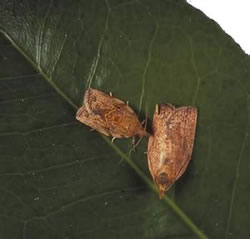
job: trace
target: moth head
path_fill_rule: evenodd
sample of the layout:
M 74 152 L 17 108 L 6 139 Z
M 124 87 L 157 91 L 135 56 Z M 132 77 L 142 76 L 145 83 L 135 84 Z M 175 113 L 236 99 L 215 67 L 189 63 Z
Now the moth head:
M 166 191 L 172 186 L 173 182 L 174 181 L 170 180 L 169 175 L 165 172 L 160 172 L 156 175 L 155 179 L 155 183 L 157 184 L 159 190 L 160 198 L 161 199 L 162 199 L 165 191 Z
M 137 129 L 137 134 L 139 137 L 143 137 L 144 136 L 148 137 L 151 135 L 145 130 L 147 129 L 145 129 L 141 127 Z

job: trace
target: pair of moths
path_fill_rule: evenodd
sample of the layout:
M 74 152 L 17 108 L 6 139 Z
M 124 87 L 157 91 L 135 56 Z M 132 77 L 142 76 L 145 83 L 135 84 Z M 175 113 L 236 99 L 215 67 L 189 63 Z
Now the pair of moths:
M 106 94 L 98 90 L 89 88 L 86 92 L 84 99 L 83 106 L 79 108 L 76 115 L 76 119 L 101 133 L 107 136 L 111 136 L 114 138 L 127 138 L 137 136 L 149 136 L 148 151 L 148 166 L 153 179 L 159 190 L 161 199 L 164 194 L 179 177 L 184 173 L 191 158 L 194 140 L 197 117 L 197 110 L 195 107 L 187 106 L 176 108 L 170 104 L 165 104 L 157 105 L 154 113 L 152 125 L 153 135 L 148 134 L 139 121 L 137 116 L 133 110 L 126 104 L 122 101 L 116 98 Z

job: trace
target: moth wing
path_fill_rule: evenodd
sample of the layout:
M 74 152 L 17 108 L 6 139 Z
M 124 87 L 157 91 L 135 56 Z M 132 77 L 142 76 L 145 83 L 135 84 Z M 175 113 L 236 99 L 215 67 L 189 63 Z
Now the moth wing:
M 170 115 L 171 115 L 175 108 L 172 105 L 168 104 L 159 104 L 161 105 L 156 105 L 152 123 L 153 135 L 149 137 L 148 148 L 148 164 L 150 172 L 154 179 L 154 181 L 158 171 L 163 169 L 163 165 L 162 161 L 166 158 L 167 158 L 169 153 L 168 151 L 170 142 L 166 140 L 167 126 L 167 120 Z
M 113 136 L 117 138 L 125 137 L 126 138 L 131 137 L 136 135 L 143 136 L 147 135 L 147 132 L 143 128 L 137 116 L 133 111 L 131 108 L 126 105 L 124 105 L 124 106 L 116 110 L 108 111 L 110 112 L 105 112 L 104 116 L 107 123 L 110 127 Z
M 104 93 L 104 92 L 94 89 L 91 88 L 87 90 L 84 97 L 84 105 L 88 111 L 94 114 L 97 114 L 102 115 L 105 111 L 109 111 L 122 107 L 120 106 L 126 105 L 123 101 Z
M 154 180 L 154 178 L 156 169 L 155 170 L 155 165 L 158 158 L 158 151 L 156 150 L 157 146 L 157 142 L 156 138 L 152 135 L 153 136 L 150 136 L 148 141 L 147 158 L 149 170 Z
M 197 117 L 197 109 L 194 107 L 180 107 L 175 110 L 169 118 L 167 122 L 167 135 L 171 142 L 172 146 L 172 151 L 169 157 L 173 159 L 174 164 L 174 168 L 176 180 L 184 173 L 191 158 L 193 147 L 194 142 L 196 125 Z
M 111 133 L 109 128 L 107 124 L 102 118 L 101 116 L 92 114 L 87 110 L 85 106 L 83 106 L 79 108 L 76 114 L 76 119 L 82 123 L 90 127 L 103 134 L 107 136 L 111 136 Z

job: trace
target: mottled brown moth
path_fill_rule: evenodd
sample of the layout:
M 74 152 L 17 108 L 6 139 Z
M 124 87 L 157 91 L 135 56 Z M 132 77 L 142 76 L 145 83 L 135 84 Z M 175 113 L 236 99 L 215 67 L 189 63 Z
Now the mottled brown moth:
M 153 179 L 159 190 L 160 198 L 163 198 L 164 192 L 168 190 L 174 182 L 180 178 L 186 169 L 190 161 L 193 148 L 197 118 L 197 110 L 195 107 L 187 106 L 176 108 L 170 104 L 162 104 L 156 107 L 152 124 L 153 135 L 149 137 L 148 150 L 147 154 L 148 156 L 148 166 Z
M 146 131 L 142 126 L 137 116 L 133 110 L 123 101 L 110 95 L 98 90 L 90 88 L 85 93 L 83 105 L 79 109 L 76 114 L 76 119 L 92 128 L 101 133 L 107 136 L 111 136 L 114 138 L 127 138 L 135 136 L 140 136 L 140 137 L 149 135 Z

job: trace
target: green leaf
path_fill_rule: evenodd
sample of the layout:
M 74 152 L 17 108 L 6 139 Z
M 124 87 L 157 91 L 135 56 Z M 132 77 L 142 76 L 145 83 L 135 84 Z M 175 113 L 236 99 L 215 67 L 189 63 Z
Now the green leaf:
M 249 58 L 231 38 L 223 32 L 217 24 L 182 0 L 120 1 L 116 0 L 68 1 L 24 1 L 18 3 L 2 0 L 0 4 L 0 27 L 2 35 L 0 42 L 0 238 L 7 238 L 151 238 L 206 238 L 247 238 L 249 234 L 249 213 L 250 179 L 248 157 L 249 152 L 250 72 Z M 141 141 L 135 152 L 131 152 L 131 140 L 121 139 L 113 142 L 75 121 L 75 113 L 82 100 L 85 90 L 90 86 L 113 94 L 120 99 L 127 100 L 143 121 L 146 116 L 152 119 L 155 104 L 167 102 L 177 105 L 197 105 L 199 110 L 198 126 L 192 161 L 184 175 L 160 202 L 151 181 L 146 162 L 147 138 Z

